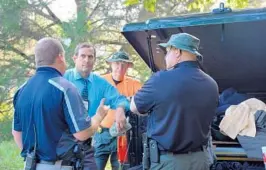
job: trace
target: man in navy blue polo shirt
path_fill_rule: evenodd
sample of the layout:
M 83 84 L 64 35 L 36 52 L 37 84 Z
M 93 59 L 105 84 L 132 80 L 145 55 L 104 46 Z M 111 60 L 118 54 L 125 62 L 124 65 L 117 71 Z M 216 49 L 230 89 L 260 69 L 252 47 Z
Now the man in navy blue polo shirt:
M 209 158 L 206 152 L 206 146 L 208 142 L 210 124 L 214 116 L 218 101 L 218 88 L 216 82 L 209 76 L 200 69 L 199 60 L 202 60 L 202 56 L 198 51 L 199 43 L 199 39 L 189 34 L 183 33 L 171 35 L 170 40 L 166 43 L 160 44 L 160 46 L 165 47 L 167 52 L 165 58 L 167 70 L 158 72 L 153 75 L 135 95 L 131 103 L 131 111 L 135 113 L 142 114 L 148 113 L 148 120 L 147 135 L 151 141 L 156 141 L 158 148 L 158 152 L 159 160 L 151 159 L 151 169 L 163 169 L 167 170 L 171 169 L 180 170 L 206 170 L 210 168 L 208 162 Z
M 16 93 L 13 101 L 15 110 L 14 115 L 13 129 L 12 131 L 15 141 L 21 150 L 21 156 L 25 158 L 27 154 L 33 151 L 36 142 L 37 170 L 55 170 L 59 169 L 72 170 L 71 166 L 58 165 L 61 161 L 57 160 L 57 147 L 61 145 L 60 141 L 64 141 L 65 137 L 71 136 L 74 141 L 84 141 L 91 137 L 97 129 L 100 123 L 105 116 L 109 108 L 110 107 L 104 106 L 104 100 L 102 100 L 95 116 L 91 118 L 87 116 L 87 111 L 84 106 L 82 99 L 74 85 L 69 82 L 61 76 L 66 71 L 66 65 L 63 46 L 61 44 L 58 40 L 51 38 L 44 38 L 37 42 L 35 49 L 36 74 L 27 81 Z

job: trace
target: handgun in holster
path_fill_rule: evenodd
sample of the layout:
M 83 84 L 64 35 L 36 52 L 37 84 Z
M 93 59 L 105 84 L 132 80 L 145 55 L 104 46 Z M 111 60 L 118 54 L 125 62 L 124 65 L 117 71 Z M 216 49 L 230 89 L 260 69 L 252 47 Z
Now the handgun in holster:
M 143 170 L 147 170 L 150 169 L 150 154 L 149 145 L 149 141 L 146 133 L 143 133 L 142 137 L 143 149 L 143 161 L 142 159 L 143 165 Z
M 87 139 L 86 141 L 76 144 L 74 148 L 73 147 L 73 152 L 75 156 L 75 159 L 74 170 L 83 170 L 84 166 L 84 159 L 86 154 L 89 150 L 91 147 L 91 138 Z
M 159 152 L 158 145 L 156 141 L 152 139 L 150 139 L 149 142 L 150 158 L 150 162 L 155 163 L 159 163 L 159 159 L 160 157 Z
M 24 170 L 36 170 L 36 166 L 37 162 L 36 157 L 36 152 L 34 151 L 27 153 L 26 160 L 25 158 L 25 163 Z
M 29 151 L 28 152 L 26 157 L 25 162 L 24 170 L 36 170 L 37 162 L 36 149 L 37 151 L 37 140 L 36 129 L 35 124 L 33 124 L 33 128 L 34 132 L 35 141 L 33 150 Z
M 83 168 L 84 153 L 83 152 L 80 146 L 80 145 L 77 144 L 73 149 L 73 154 L 75 155 L 74 158 L 73 163 L 74 161 L 74 170 L 82 170 Z

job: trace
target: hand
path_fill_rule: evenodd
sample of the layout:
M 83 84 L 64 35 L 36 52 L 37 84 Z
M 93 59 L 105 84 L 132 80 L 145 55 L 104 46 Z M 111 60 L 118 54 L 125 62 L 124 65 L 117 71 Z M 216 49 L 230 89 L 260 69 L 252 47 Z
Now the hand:
M 126 122 L 125 111 L 123 107 L 118 107 L 116 110 L 116 114 L 115 112 L 116 118 L 116 123 L 117 131 L 119 132 L 123 130 L 123 128 L 124 130 L 126 126 Z
M 100 104 L 97 109 L 96 114 L 97 115 L 101 118 L 101 122 L 107 114 L 110 108 L 110 106 L 108 106 L 104 105 L 105 99 L 104 97 L 100 102 Z

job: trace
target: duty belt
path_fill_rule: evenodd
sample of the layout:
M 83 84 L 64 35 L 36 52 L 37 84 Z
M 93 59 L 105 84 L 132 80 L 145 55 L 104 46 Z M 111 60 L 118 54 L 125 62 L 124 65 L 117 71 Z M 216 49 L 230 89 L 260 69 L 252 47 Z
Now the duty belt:
M 201 147 L 189 150 L 189 151 L 182 152 L 170 151 L 161 150 L 159 151 L 160 155 L 164 155 L 169 154 L 173 155 L 182 154 L 188 154 L 201 151 L 204 151 L 205 146 L 201 146 Z
M 40 160 L 38 163 L 42 164 L 55 165 L 57 161 L 48 161 Z M 63 166 L 72 166 L 72 162 L 68 161 L 62 161 L 61 164 Z M 58 161 L 60 161 L 59 159 Z

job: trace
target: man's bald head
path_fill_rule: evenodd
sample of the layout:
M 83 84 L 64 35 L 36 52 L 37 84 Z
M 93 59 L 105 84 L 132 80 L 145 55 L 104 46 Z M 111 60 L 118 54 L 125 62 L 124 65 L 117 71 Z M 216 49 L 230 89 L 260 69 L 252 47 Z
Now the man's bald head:
M 52 38 L 47 37 L 49 38 L 44 38 L 38 41 L 35 47 L 35 59 L 36 67 L 45 66 L 54 64 L 54 63 L 56 59 L 60 54 L 64 55 L 64 49 L 62 45 L 59 40 Z

